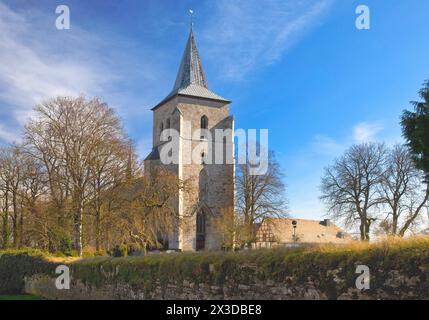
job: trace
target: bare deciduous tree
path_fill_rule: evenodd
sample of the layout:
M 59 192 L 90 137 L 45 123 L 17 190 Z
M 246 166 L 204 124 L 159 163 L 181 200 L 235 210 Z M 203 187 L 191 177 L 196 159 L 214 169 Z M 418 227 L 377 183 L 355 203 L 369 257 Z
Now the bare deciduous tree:
M 101 145 L 106 145 L 123 137 L 120 121 L 109 107 L 98 99 L 87 100 L 82 97 L 75 98 L 59 97 L 41 104 L 35 108 L 36 116 L 26 127 L 25 135 L 27 144 L 32 154 L 45 163 L 49 178 L 50 189 L 53 196 L 61 209 L 69 196 L 73 210 L 73 237 L 75 247 L 81 257 L 82 254 L 82 232 L 84 208 L 90 196 L 90 190 L 89 186 L 94 176 L 93 166 L 97 161 Z
M 22 225 L 23 217 L 23 211 L 20 205 L 21 197 L 20 188 L 23 178 L 23 168 L 24 156 L 20 147 L 16 145 L 14 145 L 7 147 L 1 149 L 0 156 L 0 190 L 2 191 L 3 205 L 3 244 L 6 248 L 12 238 L 13 246 L 17 247 L 21 245 L 20 221 Z M 10 234 L 10 223 L 11 222 L 12 231 Z
M 251 241 L 253 237 L 253 227 L 255 222 L 262 221 L 268 217 L 279 217 L 287 215 L 287 205 L 285 197 L 285 186 L 282 180 L 283 177 L 280 166 L 275 157 L 274 153 L 270 152 L 269 156 L 268 169 L 266 173 L 262 175 L 252 175 L 250 168 L 252 161 L 247 161 L 247 164 L 238 165 L 236 180 L 236 186 L 238 214 L 243 215 L 243 222 L 246 227 L 248 236 L 248 241 Z
M 386 165 L 379 188 L 381 200 L 387 207 L 388 213 L 382 225 L 387 234 L 394 235 L 404 236 L 411 226 L 421 214 L 428 199 L 428 194 L 421 191 L 422 182 L 424 177 L 422 172 L 416 168 L 409 150 L 406 146 L 396 145 L 389 153 L 386 160 Z
M 104 198 L 117 186 L 121 184 L 126 179 L 129 155 L 132 151 L 131 147 L 123 142 L 119 136 L 114 139 L 100 142 L 94 150 L 94 157 L 90 168 L 91 172 L 91 179 L 89 185 L 89 211 L 94 217 L 94 234 L 96 251 L 100 250 L 101 231 L 104 220 L 103 211 Z
M 137 179 L 127 181 L 127 183 L 122 185 L 115 193 L 115 206 L 113 209 L 120 218 L 120 227 L 127 232 L 123 234 L 123 240 L 130 244 L 134 244 L 145 251 L 150 247 L 159 247 L 169 234 L 174 231 L 175 227 L 182 222 L 182 218 L 173 206 L 173 202 L 176 198 L 180 189 L 184 192 L 187 190 L 186 183 L 180 180 L 176 175 L 161 167 L 156 167 L 151 170 L 151 173 Z
M 243 245 L 248 241 L 248 237 L 247 226 L 245 226 L 242 215 L 236 213 L 233 207 L 229 208 L 225 208 L 221 211 L 220 215 L 214 218 L 214 224 L 216 228 L 220 234 L 222 238 L 222 244 L 224 249 L 233 249 L 239 248 Z
M 333 219 L 339 219 L 344 221 L 348 225 L 359 223 L 360 235 L 361 240 L 369 240 L 370 236 L 370 225 L 376 220 L 375 209 L 383 203 L 378 192 L 378 186 L 382 180 L 386 153 L 386 147 L 382 144 L 367 143 L 359 145 L 354 145 L 340 158 L 333 165 L 326 168 L 321 187 L 322 194 L 321 198 L 328 206 L 328 212 Z
M 9 207 L 10 203 L 9 199 L 10 189 L 11 181 L 10 183 L 9 162 L 10 157 L 8 148 L 0 148 L 0 190 L 1 194 L 0 201 L 1 199 L 2 222 L 2 247 L 7 248 L 10 244 L 10 216 Z

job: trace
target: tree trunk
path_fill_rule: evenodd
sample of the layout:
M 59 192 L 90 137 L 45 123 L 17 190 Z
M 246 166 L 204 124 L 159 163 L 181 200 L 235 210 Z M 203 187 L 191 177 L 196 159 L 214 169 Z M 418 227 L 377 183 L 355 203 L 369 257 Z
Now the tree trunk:
M 4 211 L 3 214 L 3 249 L 5 249 L 9 247 L 10 236 L 9 229 L 9 215 L 8 211 Z
M 372 218 L 368 218 L 366 219 L 365 228 L 366 228 L 365 231 L 366 232 L 365 235 L 365 241 L 370 241 L 370 227 L 373 221 L 376 221 L 376 219 Z
M 401 229 L 399 233 L 400 237 L 404 237 L 405 233 L 413 222 L 418 216 L 428 202 L 429 200 L 429 182 L 427 182 L 426 187 L 426 191 L 425 196 L 423 200 L 419 206 L 417 208 L 413 215 L 406 221 L 404 225 Z
M 365 223 L 363 222 L 361 222 L 360 227 L 360 237 L 361 241 L 364 241 L 365 239 Z
M 97 209 L 96 215 L 95 228 L 95 236 L 96 250 L 97 252 L 100 251 L 100 225 L 101 223 L 100 210 Z
M 13 247 L 17 247 L 19 242 L 18 241 L 18 214 L 17 203 L 16 194 L 15 190 L 12 190 L 12 200 L 13 214 L 12 225 L 13 243 Z
M 365 226 L 365 241 L 370 241 L 370 226 L 371 222 L 367 222 Z
M 393 236 L 397 235 L 398 221 L 398 217 L 396 213 L 397 212 L 393 212 L 392 224 L 392 228 L 391 233 Z
M 144 240 L 142 243 L 143 245 L 143 249 L 142 247 L 143 251 L 144 256 L 147 256 L 147 244 Z
M 24 231 L 24 210 L 21 206 L 20 224 L 19 229 L 19 240 L 20 238 L 19 244 L 20 249 L 24 244 L 24 235 L 23 237 Z
M 5 249 L 9 247 L 10 236 L 9 223 L 9 213 L 8 211 L 9 207 L 9 203 L 8 192 L 6 188 L 4 199 L 5 198 L 4 202 L 5 204 L 3 212 L 3 233 L 3 248 Z
M 101 188 L 100 186 L 100 182 L 98 182 L 96 188 L 97 189 L 95 199 L 95 238 L 96 252 L 100 251 L 101 230 L 101 207 L 100 192 Z
M 80 198 L 76 203 L 76 210 L 74 220 L 74 245 L 79 257 L 82 257 L 82 232 L 83 212 L 83 202 Z

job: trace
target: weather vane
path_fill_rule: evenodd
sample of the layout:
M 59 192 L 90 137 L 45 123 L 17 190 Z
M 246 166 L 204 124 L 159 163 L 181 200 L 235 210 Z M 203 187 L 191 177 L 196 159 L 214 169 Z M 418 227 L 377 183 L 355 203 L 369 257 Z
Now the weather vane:
M 193 21 L 193 15 L 194 11 L 191 9 L 189 10 L 190 20 L 190 27 L 192 31 Z

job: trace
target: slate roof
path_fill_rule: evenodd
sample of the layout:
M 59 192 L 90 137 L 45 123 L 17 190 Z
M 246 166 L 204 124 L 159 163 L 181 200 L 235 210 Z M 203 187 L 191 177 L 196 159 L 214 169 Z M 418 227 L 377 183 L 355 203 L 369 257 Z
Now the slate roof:
M 158 147 L 154 147 L 151 152 L 144 160 L 158 160 L 160 159 L 160 155 L 159 152 Z
M 199 54 L 192 29 L 191 30 L 189 36 L 179 69 L 173 89 L 163 100 L 152 109 L 153 110 L 177 95 L 202 98 L 230 103 L 230 101 L 216 94 L 208 89 L 208 85 Z

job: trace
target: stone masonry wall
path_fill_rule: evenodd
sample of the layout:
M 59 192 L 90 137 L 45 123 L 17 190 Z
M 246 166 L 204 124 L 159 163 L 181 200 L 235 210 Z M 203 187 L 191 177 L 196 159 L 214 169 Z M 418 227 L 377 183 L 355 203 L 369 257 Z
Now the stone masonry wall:
M 234 171 L 233 164 L 212 164 L 199 162 L 200 158 L 190 163 L 183 157 L 188 157 L 196 150 L 195 154 L 199 155 L 204 153 L 206 157 L 210 156 L 210 152 L 204 148 L 198 149 L 204 140 L 200 138 L 200 134 L 194 136 L 200 129 L 200 118 L 205 115 L 208 119 L 208 128 L 214 138 L 216 129 L 229 129 L 233 129 L 233 121 L 229 114 L 229 105 L 224 103 L 205 99 L 186 97 L 176 97 L 154 110 L 153 118 L 153 147 L 160 145 L 160 128 L 167 128 L 167 122 L 171 123 L 170 127 L 180 132 L 180 142 L 178 155 L 181 160 L 179 165 L 168 165 L 167 168 L 178 175 L 179 179 L 186 182 L 188 190 L 178 195 L 175 208 L 184 219 L 181 220 L 181 227 L 169 237 L 170 249 L 179 249 L 187 251 L 196 249 L 196 217 L 198 213 L 204 212 L 206 219 L 205 249 L 221 249 L 221 243 L 220 238 L 215 226 L 214 219 L 220 215 L 223 210 L 234 207 Z M 149 170 L 152 164 L 160 165 L 160 161 L 150 160 L 145 162 L 145 168 Z M 233 159 L 233 147 L 228 148 L 223 147 L 224 153 L 229 152 L 229 158 Z M 214 157 L 215 143 L 211 143 L 211 162 L 214 163 Z M 231 130 L 225 141 L 233 141 Z M 187 129 L 191 129 L 191 139 L 187 135 Z M 190 128 L 186 125 L 190 124 Z
M 383 289 L 361 290 L 351 287 L 337 296 L 333 295 L 335 291 L 335 285 L 329 290 L 320 286 L 320 279 L 309 278 L 306 282 L 298 285 L 293 283 L 297 280 L 292 277 L 286 278 L 284 282 L 278 282 L 271 280 L 262 280 L 254 278 L 247 282 L 242 283 L 229 279 L 222 285 L 217 285 L 206 283 L 198 283 L 184 280 L 180 283 L 162 283 L 159 279 L 154 281 L 153 288 L 149 291 L 143 287 L 134 286 L 130 284 L 121 282 L 107 282 L 99 286 L 84 282 L 79 279 L 73 279 L 70 290 L 57 290 L 55 286 L 55 278 L 44 275 L 35 275 L 25 279 L 25 292 L 45 297 L 51 299 L 57 299 L 90 300 L 94 299 L 111 300 L 115 299 L 124 300 L 164 299 L 223 300 L 257 299 L 264 300 L 296 300 L 300 299 L 311 300 L 325 300 L 329 299 L 348 300 L 357 299 L 361 300 L 384 299 L 429 299 L 429 292 L 422 296 L 420 277 L 403 275 L 399 270 L 390 270 L 391 276 Z M 340 287 L 344 279 L 334 279 Z
M 390 241 L 370 245 L 366 244 L 342 246 L 314 246 L 289 249 L 284 248 L 252 250 L 235 252 L 171 253 L 149 255 L 145 257 L 124 257 L 120 258 L 104 257 L 86 258 L 79 260 L 61 260 L 39 253 L 24 252 L 0 253 L 0 294 L 17 294 L 25 292 L 53 299 L 287 299 L 429 299 L 429 236 L 412 240 Z M 70 290 L 57 290 L 55 284 L 55 269 L 60 264 L 65 264 L 69 267 L 71 278 Z M 356 285 L 362 274 L 356 270 L 365 265 L 369 273 L 369 290 L 359 290 Z

